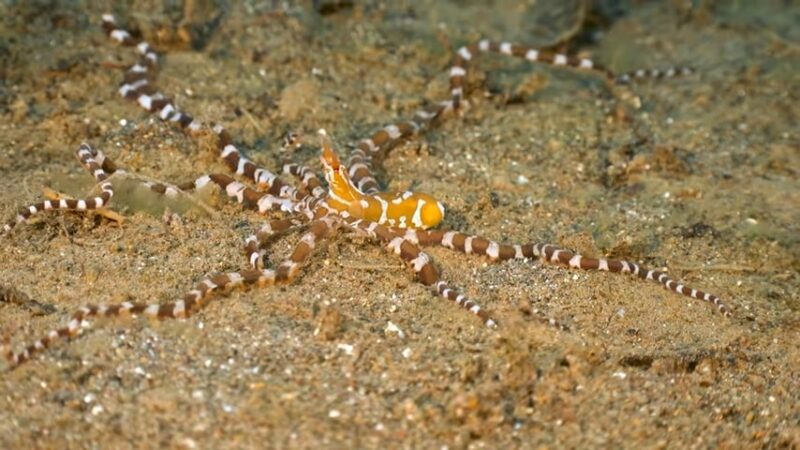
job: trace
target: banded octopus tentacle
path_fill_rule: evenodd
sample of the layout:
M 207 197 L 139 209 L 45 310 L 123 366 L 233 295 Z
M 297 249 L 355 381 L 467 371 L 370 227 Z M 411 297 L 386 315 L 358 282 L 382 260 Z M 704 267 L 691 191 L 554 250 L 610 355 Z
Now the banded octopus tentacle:
M 424 285 L 430 287 L 436 295 L 451 301 L 476 315 L 488 328 L 494 328 L 498 325 L 488 312 L 474 301 L 461 294 L 455 289 L 450 287 L 446 281 L 442 280 L 438 271 L 429 255 L 420 250 L 416 244 L 403 236 L 399 236 L 389 228 L 376 222 L 361 220 L 345 221 L 347 226 L 385 244 L 387 249 L 401 257 L 406 264 L 413 269 L 418 280 Z
M 154 85 L 152 79 L 158 63 L 158 55 L 147 42 L 135 39 L 132 34 L 118 25 L 113 15 L 105 14 L 102 17 L 102 27 L 113 41 L 125 46 L 135 46 L 140 56 L 139 60 L 126 71 L 118 93 L 124 97 L 137 102 L 144 109 L 152 113 L 157 113 L 162 120 L 176 122 L 183 128 L 187 128 L 192 131 L 200 130 L 201 124 L 193 119 L 190 115 L 180 111 L 170 99 L 158 92 Z
M 665 70 L 653 69 L 641 69 L 617 75 L 591 59 L 558 53 L 549 50 L 532 48 L 506 42 L 495 42 L 485 39 L 471 45 L 462 47 L 457 52 L 450 73 L 450 86 L 451 100 L 431 105 L 418 111 L 412 120 L 386 126 L 358 144 L 352 151 L 348 163 L 348 170 L 356 186 L 364 193 L 371 194 L 379 192 L 379 186 L 372 173 L 372 159 L 378 156 L 382 156 L 404 140 L 413 136 L 429 126 L 446 111 L 459 109 L 463 100 L 468 64 L 478 52 L 493 52 L 551 65 L 569 67 L 597 72 L 619 84 L 625 84 L 635 79 L 658 78 L 669 78 L 693 73 L 693 69 L 686 67 L 673 67 Z
M 682 295 L 711 303 L 725 316 L 732 316 L 730 308 L 717 296 L 687 286 L 670 278 L 666 273 L 646 268 L 630 261 L 600 258 L 599 259 L 586 257 L 575 252 L 545 243 L 532 243 L 521 245 L 502 244 L 485 238 L 453 231 L 441 230 L 430 231 L 420 230 L 404 230 L 396 228 L 391 230 L 393 236 L 401 236 L 410 241 L 422 246 L 438 245 L 468 254 L 484 255 L 490 258 L 493 262 L 514 259 L 531 259 L 538 258 L 544 261 L 586 270 L 596 270 L 617 273 L 630 273 L 644 280 L 650 280 L 660 284 L 670 290 Z
M 183 128 L 191 132 L 199 131 L 203 125 L 188 114 L 179 110 L 172 100 L 157 90 L 153 84 L 152 78 L 158 62 L 158 56 L 145 41 L 136 41 L 128 31 L 118 26 L 113 15 L 107 14 L 102 17 L 103 28 L 111 39 L 123 45 L 136 45 L 141 56 L 139 61 L 127 70 L 119 92 L 123 97 L 136 101 L 141 107 L 165 121 L 176 122 Z M 267 169 L 260 167 L 241 153 L 233 143 L 232 136 L 220 125 L 209 124 L 218 138 L 218 148 L 220 157 L 233 172 L 255 182 L 259 190 L 267 192 L 272 195 L 297 199 L 301 198 L 294 188 L 288 185 Z
M 292 282 L 314 249 L 316 241 L 329 235 L 336 228 L 336 219 L 331 217 L 313 222 L 309 230 L 288 258 L 279 264 L 275 270 L 267 270 L 249 269 L 238 272 L 221 273 L 202 280 L 180 300 L 163 304 L 153 303 L 127 302 L 110 305 L 91 305 L 80 308 L 65 326 L 53 330 L 18 352 L 14 352 L 8 342 L 3 342 L 0 346 L 0 351 L 5 357 L 12 368 L 28 360 L 35 354 L 48 348 L 59 339 L 69 339 L 78 335 L 84 327 L 85 321 L 92 317 L 119 317 L 127 315 L 142 316 L 158 319 L 179 319 L 188 317 L 205 306 L 212 293 L 219 291 L 227 291 L 237 287 L 263 287 Z
M 312 251 L 316 240 L 324 236 L 318 232 L 320 225 L 316 222 L 322 222 L 331 230 L 324 232 L 325 235 L 339 227 L 339 220 L 335 211 L 328 207 L 324 200 L 309 197 L 294 206 L 294 215 L 287 218 L 268 220 L 255 234 L 248 236 L 245 240 L 244 250 L 248 261 L 252 267 L 257 269 L 263 267 L 263 254 L 261 250 L 271 238 L 280 233 L 295 229 L 311 227 L 311 231 L 301 238 L 301 242 L 310 242 Z
M 669 78 L 680 76 L 687 76 L 692 74 L 696 71 L 694 68 L 686 66 L 682 66 L 678 67 L 672 67 L 665 69 L 657 69 L 653 68 L 647 69 L 639 69 L 617 75 L 614 80 L 618 84 L 627 84 L 634 80 L 650 79 Z
M 316 247 L 317 242 L 329 236 L 339 228 L 341 221 L 338 216 L 333 215 L 329 215 L 313 221 L 309 225 L 309 229 L 301 238 L 288 258 L 278 265 L 276 271 L 278 281 L 283 281 L 288 282 L 295 278 L 302 264 L 305 263 Z
M 414 136 L 433 125 L 451 105 L 449 101 L 429 105 L 417 111 L 411 120 L 388 125 L 377 131 L 368 138 L 361 140 L 351 152 L 348 162 L 348 172 L 356 187 L 364 193 L 369 194 L 374 194 L 380 191 L 379 185 L 372 174 L 372 159 L 381 159 L 391 150 L 405 140 Z
M 258 190 L 267 192 L 272 195 L 300 200 L 305 197 L 293 187 L 282 180 L 276 175 L 267 169 L 260 167 L 241 153 L 234 144 L 231 136 L 223 126 L 216 124 L 211 127 L 218 138 L 218 147 L 221 157 L 231 169 L 237 174 L 245 177 L 255 182 Z
M 3 235 L 8 234 L 15 226 L 28 220 L 34 215 L 48 211 L 65 211 L 69 210 L 78 211 L 86 211 L 95 210 L 103 207 L 109 203 L 114 194 L 113 185 L 109 182 L 105 182 L 108 176 L 101 166 L 93 157 L 93 148 L 84 142 L 79 148 L 76 153 L 82 165 L 94 175 L 96 180 L 100 182 L 100 195 L 83 199 L 72 199 L 46 200 L 20 208 L 15 218 L 3 225 Z
M 272 212 L 292 212 L 297 210 L 299 202 L 286 198 L 279 197 L 263 192 L 257 191 L 225 174 L 213 173 L 208 175 L 204 175 L 192 181 L 175 185 L 159 182 L 144 181 L 142 183 L 155 193 L 172 197 L 176 196 L 180 192 L 188 193 L 199 190 L 209 185 L 215 186 L 228 197 L 235 200 L 243 209 L 255 211 L 263 215 Z
M 290 154 L 301 146 L 301 134 L 294 132 L 289 132 L 284 137 L 281 147 L 281 152 L 284 156 L 284 162 L 282 166 L 282 173 L 292 176 L 300 181 L 300 190 L 316 198 L 322 198 L 327 194 L 327 190 L 323 185 L 318 176 L 311 168 L 291 162 Z
M 247 259 L 253 269 L 259 269 L 263 267 L 263 254 L 261 249 L 270 239 L 279 234 L 287 231 L 305 226 L 309 222 L 305 216 L 299 216 L 298 218 L 294 217 L 270 220 L 263 224 L 261 228 L 254 234 L 246 237 L 244 249 Z
M 223 273 L 206 278 L 200 282 L 180 300 L 173 302 L 161 304 L 153 303 L 124 302 L 119 304 L 95 306 L 91 305 L 80 308 L 72 317 L 66 326 L 53 330 L 21 351 L 15 353 L 8 344 L 4 344 L 2 350 L 7 360 L 12 367 L 16 366 L 28 360 L 32 355 L 49 347 L 58 339 L 69 339 L 78 335 L 81 331 L 85 320 L 92 317 L 121 317 L 127 315 L 142 316 L 160 319 L 174 319 L 185 318 L 198 311 L 203 307 L 213 292 L 218 291 L 226 291 L 241 286 L 248 287 L 255 286 L 259 287 L 270 286 L 280 281 L 277 272 L 272 270 L 246 270 L 239 272 Z
M 459 48 L 455 55 L 453 64 L 450 69 L 450 90 L 454 109 L 459 109 L 464 98 L 465 83 L 468 65 L 479 52 L 490 52 L 502 54 L 555 66 L 560 66 L 592 71 L 601 74 L 608 79 L 620 84 L 625 84 L 634 79 L 657 78 L 669 78 L 693 73 L 693 69 L 686 67 L 674 67 L 666 70 L 650 69 L 642 69 L 620 75 L 616 75 L 604 66 L 590 59 L 554 52 L 550 50 L 533 48 L 507 42 L 494 42 L 487 39 L 483 39 L 476 43 Z
M 308 167 L 294 163 L 287 162 L 283 166 L 283 173 L 295 177 L 300 181 L 301 189 L 316 198 L 323 198 L 327 193 L 327 189 L 325 189 L 316 173 Z
M 165 319 L 185 318 L 198 311 L 203 307 L 213 292 L 229 290 L 239 286 L 265 286 L 274 284 L 277 278 L 275 270 L 247 270 L 240 272 L 223 273 L 206 278 L 201 281 L 180 300 L 162 304 L 153 303 L 127 302 L 110 305 L 88 305 L 79 309 L 65 326 L 52 330 L 32 344 L 25 346 L 23 350 L 15 353 L 7 342 L 3 343 L 1 350 L 8 362 L 12 368 L 30 359 L 32 355 L 48 348 L 59 339 L 69 339 L 78 335 L 84 327 L 85 320 L 92 317 L 120 317 L 129 315 Z
M 94 177 L 97 182 L 102 182 L 119 170 L 115 163 L 101 151 L 93 147 L 87 143 L 82 143 L 76 152 L 76 156 L 83 167 Z
M 267 193 L 258 192 L 237 181 L 230 176 L 225 174 L 212 173 L 212 174 L 202 176 L 192 181 L 174 185 L 155 181 L 142 181 L 141 183 L 155 193 L 169 197 L 174 197 L 181 193 L 194 192 L 208 185 L 214 185 L 227 196 L 233 198 L 246 209 L 255 210 L 262 214 L 272 211 L 288 211 L 296 208 L 296 203 L 286 199 L 277 199 Z M 104 155 L 102 151 L 94 148 L 87 144 L 82 144 L 77 153 L 80 162 L 98 181 L 102 181 L 115 173 L 124 172 L 108 157 Z

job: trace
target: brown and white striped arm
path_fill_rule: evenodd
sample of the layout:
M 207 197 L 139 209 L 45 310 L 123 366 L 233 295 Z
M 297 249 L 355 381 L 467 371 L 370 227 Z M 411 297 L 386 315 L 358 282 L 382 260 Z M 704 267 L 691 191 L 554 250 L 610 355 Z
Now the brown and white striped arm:
M 12 369 L 27 361 L 35 354 L 47 349 L 60 339 L 66 340 L 76 336 L 89 325 L 85 320 L 95 317 L 105 317 L 142 316 L 160 319 L 170 319 L 185 318 L 198 311 L 205 306 L 214 291 L 226 291 L 241 286 L 248 287 L 255 286 L 260 287 L 274 285 L 278 279 L 277 272 L 272 270 L 246 270 L 239 272 L 224 273 L 205 278 L 200 282 L 180 300 L 163 304 L 131 302 L 127 302 L 111 305 L 91 305 L 80 308 L 65 326 L 53 330 L 18 352 L 14 352 L 9 343 L 5 341 L 0 349 Z
M 232 137 L 223 126 L 216 124 L 212 126 L 214 132 L 218 137 L 218 147 L 221 157 L 233 172 L 255 182 L 258 190 L 263 191 L 271 195 L 286 198 L 291 198 L 295 200 L 300 200 L 303 196 L 293 187 L 282 180 L 276 175 L 270 171 L 257 165 L 240 152 L 238 148 L 234 145 Z
M 83 167 L 94 177 L 97 182 L 102 182 L 115 173 L 120 170 L 113 162 L 110 158 L 106 157 L 103 152 L 86 143 L 82 143 L 76 152 L 76 156 Z
M 112 14 L 103 14 L 101 18 L 102 20 L 102 26 L 107 35 L 113 40 L 124 46 L 133 46 L 138 44 L 140 40 L 133 37 L 131 33 L 117 25 L 115 18 Z M 154 53 L 152 60 L 154 65 L 157 61 L 157 57 Z
M 80 308 L 65 326 L 51 331 L 33 343 L 24 347 L 21 351 L 15 353 L 8 342 L 3 342 L 0 346 L 0 351 L 5 357 L 9 365 L 13 368 L 29 360 L 33 355 L 46 349 L 60 339 L 69 339 L 78 335 L 88 324 L 85 320 L 95 317 L 103 317 L 142 316 L 157 319 L 177 319 L 186 318 L 204 307 L 214 292 L 230 290 L 239 287 L 261 287 L 291 283 L 314 249 L 316 242 L 330 234 L 336 227 L 336 218 L 328 217 L 311 223 L 309 232 L 305 234 L 289 257 L 278 265 L 275 270 L 267 270 L 249 269 L 238 272 L 223 273 L 206 278 L 201 281 L 180 300 L 163 304 L 151 303 L 127 302 L 111 305 L 91 305 Z
M 401 236 L 407 240 L 422 246 L 438 245 L 468 254 L 484 255 L 495 261 L 503 261 L 513 259 L 530 259 L 537 258 L 544 261 L 563 265 L 571 268 L 633 274 L 644 280 L 651 280 L 676 293 L 711 303 L 725 316 L 732 316 L 730 308 L 717 296 L 687 286 L 670 278 L 666 273 L 646 268 L 630 261 L 600 258 L 590 258 L 560 247 L 542 243 L 532 243 L 521 245 L 502 244 L 482 237 L 468 235 L 460 232 L 441 230 L 405 230 L 393 227 L 390 231 L 393 236 Z
M 154 193 L 174 198 L 182 193 L 194 192 L 208 185 L 215 185 L 226 195 L 234 199 L 246 209 L 255 210 L 262 214 L 272 211 L 281 211 L 286 212 L 297 207 L 290 201 L 268 201 L 269 194 L 261 193 L 254 190 L 224 174 L 212 174 L 202 176 L 192 181 L 176 185 L 155 181 L 140 181 Z M 86 144 L 82 144 L 77 153 L 78 158 L 83 166 L 99 181 L 106 180 L 111 174 L 122 172 L 113 162 L 100 151 Z M 265 205 L 269 205 L 269 207 L 260 208 Z
M 83 143 L 77 153 L 78 158 L 83 166 L 94 176 L 97 181 L 102 181 L 116 173 L 124 173 L 124 170 L 119 168 L 114 162 L 101 151 Z M 203 176 L 193 181 L 176 185 L 161 182 L 149 181 L 141 181 L 141 183 L 155 193 L 171 197 L 175 197 L 182 192 L 191 192 L 209 183 L 211 176 Z M 224 186 L 219 187 L 224 191 Z
M 617 84 L 627 84 L 635 80 L 670 78 L 681 76 L 689 76 L 696 72 L 692 67 L 684 66 L 672 67 L 665 69 L 640 69 L 616 75 L 614 79 Z
M 142 108 L 164 120 L 178 123 L 182 128 L 192 132 L 200 130 L 203 125 L 188 114 L 179 110 L 172 100 L 157 90 L 153 83 L 158 56 L 145 41 L 136 42 L 129 32 L 118 26 L 113 16 L 106 13 L 103 17 L 103 27 L 112 39 L 125 45 L 136 45 L 140 55 L 140 60 L 126 71 L 123 82 L 119 90 L 123 97 L 136 101 Z M 232 136 L 220 125 L 210 125 L 218 138 L 218 148 L 220 156 L 232 171 L 256 183 L 258 190 L 265 191 L 272 195 L 297 199 L 301 198 L 294 188 L 281 181 L 277 176 L 268 170 L 260 167 L 241 153 L 233 143 Z
M 3 226 L 3 234 L 7 234 L 17 225 L 28 220 L 33 216 L 40 213 L 50 211 L 89 211 L 101 208 L 108 204 L 113 196 L 113 188 L 111 184 L 107 182 L 100 185 L 101 193 L 99 196 L 82 199 L 71 199 L 47 200 L 24 207 L 19 210 L 16 217 Z
M 488 311 L 482 308 L 474 301 L 461 294 L 455 289 L 450 287 L 446 281 L 442 280 L 438 271 L 429 255 L 420 250 L 415 243 L 394 232 L 387 227 L 374 222 L 359 220 L 346 222 L 349 227 L 385 244 L 387 249 L 399 256 L 407 265 L 413 269 L 418 280 L 424 285 L 430 287 L 436 295 L 451 301 L 474 314 L 489 328 L 495 328 L 497 324 Z
M 279 211 L 286 212 L 297 211 L 301 209 L 296 201 L 284 198 L 279 198 L 264 192 L 259 192 L 225 174 L 213 173 L 208 175 L 204 175 L 194 180 L 176 185 L 155 181 L 142 181 L 141 183 L 157 194 L 169 197 L 175 197 L 182 193 L 189 193 L 194 192 L 208 185 L 214 185 L 227 196 L 237 201 L 244 209 L 256 211 L 262 214 Z M 97 176 L 108 176 L 107 172 L 94 170 L 96 163 L 91 166 L 84 166 Z M 113 164 L 107 157 L 104 161 Z M 115 171 L 120 172 L 120 168 Z
M 316 198 L 322 198 L 329 192 L 322 184 L 316 173 L 308 167 L 294 163 L 285 163 L 283 166 L 283 173 L 295 177 L 300 181 L 301 189 Z
M 573 56 L 544 49 L 538 49 L 507 42 L 495 42 L 485 39 L 476 43 L 459 48 L 455 56 L 453 64 L 450 69 L 450 87 L 453 105 L 453 109 L 459 109 L 465 94 L 465 82 L 469 63 L 480 53 L 492 52 L 512 56 L 530 61 L 556 66 L 568 67 L 596 72 L 608 79 L 621 84 L 627 83 L 634 79 L 657 78 L 670 78 L 675 76 L 692 74 L 693 70 L 687 67 L 670 68 L 666 70 L 648 69 L 637 70 L 617 76 L 607 68 L 590 59 Z
M 318 175 L 309 167 L 291 162 L 291 153 L 299 148 L 302 144 L 302 134 L 295 132 L 289 132 L 284 137 L 281 147 L 281 152 L 284 156 L 284 162 L 282 166 L 282 172 L 287 175 L 294 177 L 300 181 L 301 186 L 300 190 L 317 198 L 322 198 L 327 194 L 327 190 L 322 184 Z
M 202 177 L 194 182 L 197 189 L 209 183 L 213 183 L 223 190 L 227 196 L 236 200 L 243 208 L 257 211 L 261 214 L 280 211 L 288 213 L 297 212 L 299 207 L 297 202 L 285 197 L 279 197 L 266 192 L 259 192 L 237 181 L 228 175 L 222 174 L 212 174 L 206 177 Z
M 277 281 L 288 283 L 294 279 L 302 265 L 306 262 L 315 249 L 318 242 L 325 238 L 329 237 L 341 224 L 341 219 L 334 215 L 330 215 L 313 221 L 309 225 L 308 231 L 302 236 L 289 257 L 277 266 L 276 271 Z
M 103 164 L 97 161 L 96 156 L 103 154 L 88 144 L 84 143 L 79 146 L 76 155 L 81 163 L 95 178 L 100 184 L 101 195 L 84 199 L 71 199 L 47 200 L 20 208 L 15 218 L 3 225 L 3 234 L 7 234 L 17 225 L 28 220 L 34 215 L 44 212 L 57 210 L 66 211 L 89 211 L 101 208 L 109 203 L 114 194 L 113 187 L 110 182 L 104 182 L 109 176 L 108 171 L 103 169 Z
M 289 199 L 276 197 L 267 193 L 257 191 L 225 174 L 215 173 L 202 176 L 192 181 L 175 185 L 159 182 L 146 181 L 142 183 L 155 193 L 175 198 L 180 192 L 187 193 L 194 192 L 206 186 L 211 185 L 215 186 L 228 197 L 233 199 L 245 209 L 255 211 L 261 214 L 280 211 L 285 212 L 292 212 L 297 210 L 297 203 Z
M 308 223 L 307 217 L 303 216 L 294 217 L 271 220 L 263 224 L 261 228 L 254 234 L 245 239 L 245 254 L 252 268 L 257 269 L 263 268 L 263 254 L 261 249 L 274 237 L 279 234 L 302 227 Z
M 131 33 L 118 25 L 113 15 L 105 13 L 102 17 L 102 27 L 111 39 L 125 46 L 135 46 L 140 56 L 139 61 L 127 69 L 118 92 L 124 97 L 137 102 L 140 106 L 149 112 L 158 115 L 162 120 L 176 122 L 182 127 L 194 131 L 200 130 L 201 125 L 189 115 L 180 111 L 171 99 L 158 92 L 153 83 L 158 61 L 158 55 L 147 42 L 134 38 Z
M 365 194 L 375 194 L 380 192 L 380 188 L 372 173 L 372 165 L 373 159 L 382 160 L 387 153 L 404 141 L 431 127 L 435 121 L 441 117 L 452 105 L 449 101 L 429 105 L 417 111 L 411 120 L 397 123 L 386 126 L 374 133 L 371 137 L 361 140 L 351 152 L 348 162 L 348 170 L 350 177 L 357 188 Z
M 563 54 L 548 50 L 532 48 L 506 42 L 495 43 L 489 40 L 482 40 L 472 45 L 463 47 L 457 51 L 453 65 L 450 70 L 450 89 L 452 100 L 430 105 L 417 112 L 412 120 L 386 126 L 375 133 L 369 138 L 360 141 L 352 151 L 348 163 L 350 177 L 358 188 L 366 194 L 375 194 L 381 190 L 372 173 L 372 159 L 379 159 L 398 144 L 428 127 L 446 111 L 459 109 L 463 100 L 468 65 L 478 52 L 493 52 L 551 65 L 569 67 L 596 72 L 620 84 L 625 84 L 631 81 L 649 78 L 667 78 L 694 73 L 690 67 L 675 67 L 664 70 L 654 69 L 641 69 L 615 76 L 611 71 L 590 59 Z

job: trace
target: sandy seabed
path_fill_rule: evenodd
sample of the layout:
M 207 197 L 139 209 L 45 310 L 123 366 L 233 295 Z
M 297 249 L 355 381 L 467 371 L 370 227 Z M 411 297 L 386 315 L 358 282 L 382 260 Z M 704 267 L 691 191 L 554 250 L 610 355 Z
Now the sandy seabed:
M 576 271 L 537 262 L 488 263 L 483 259 L 436 248 L 429 250 L 447 279 L 491 310 L 502 326 L 491 332 L 469 314 L 430 294 L 396 258 L 370 242 L 340 234 L 323 245 L 291 286 L 227 294 L 185 321 L 107 320 L 0 377 L 0 448 L 797 448 L 800 444 L 800 300 L 800 129 L 800 39 L 797 7 L 787 2 L 634 2 L 579 49 L 616 71 L 688 63 L 699 73 L 684 78 L 612 88 L 595 75 L 490 56 L 477 61 L 468 111 L 390 153 L 378 175 L 389 191 L 412 189 L 433 194 L 448 206 L 444 226 L 509 242 L 546 241 L 594 254 L 635 260 L 720 296 L 734 309 L 734 318 L 724 318 L 709 306 L 631 277 Z M 537 2 L 366 1 L 321 17 L 308 2 L 106 2 L 5 1 L 0 8 L 0 216 L 8 221 L 19 207 L 37 200 L 45 186 L 79 197 L 94 187 L 73 156 L 83 140 L 101 148 L 129 171 L 154 179 L 179 182 L 225 168 L 216 158 L 213 135 L 191 138 L 118 96 L 116 89 L 134 52 L 113 45 L 99 28 L 100 14 L 110 10 L 164 52 L 157 84 L 198 119 L 224 123 L 253 160 L 277 170 L 280 164 L 279 144 L 285 132 L 327 129 L 340 148 L 447 95 L 447 70 L 454 48 L 482 36 L 531 43 L 528 17 L 537 14 Z M 263 219 L 222 201 L 211 214 L 164 215 L 182 208 L 136 191 L 135 184 L 111 203 L 126 219 L 120 226 L 91 215 L 49 214 L 17 228 L 0 243 L 0 287 L 9 293 L 0 304 L 0 324 L 17 348 L 65 322 L 81 304 L 132 301 L 166 302 L 182 295 L 206 274 L 243 268 L 242 241 Z M 278 238 L 268 251 L 271 264 L 288 254 L 299 235 Z M 292 157 L 318 168 L 313 138 Z M 564 332 L 542 324 L 541 317 L 554 317 L 570 328 Z

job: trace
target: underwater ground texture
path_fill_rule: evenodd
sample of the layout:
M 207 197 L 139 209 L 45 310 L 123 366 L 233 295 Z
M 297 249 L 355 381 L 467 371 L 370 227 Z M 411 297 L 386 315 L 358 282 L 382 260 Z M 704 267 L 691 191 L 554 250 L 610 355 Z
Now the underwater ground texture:
M 787 1 L 737 2 L 597 2 L 593 30 L 580 33 L 570 46 L 619 72 L 640 67 L 694 66 L 695 76 L 611 88 L 596 75 L 491 56 L 479 59 L 472 72 L 469 110 L 390 153 L 378 175 L 387 190 L 412 189 L 436 195 L 449 211 L 443 226 L 510 242 L 549 241 L 590 255 L 629 258 L 720 296 L 733 307 L 734 317 L 725 319 L 710 306 L 631 277 L 578 271 L 533 261 L 496 264 L 443 249 L 429 249 L 446 278 L 492 311 L 501 327 L 490 332 L 473 316 L 430 294 L 397 258 L 365 240 L 340 234 L 319 249 L 292 286 L 228 294 L 185 321 L 107 320 L 0 377 L 0 448 L 799 448 L 800 322 L 800 181 L 800 35 L 798 6 Z M 195 140 L 117 95 L 124 68 L 135 60 L 132 49 L 114 46 L 99 28 L 100 14 L 112 10 L 122 24 L 138 29 L 162 54 L 158 85 L 199 119 L 224 123 L 252 159 L 278 171 L 280 138 L 290 130 L 312 137 L 292 157 L 318 169 L 315 129 L 326 128 L 341 150 L 390 122 L 411 117 L 419 106 L 447 98 L 448 68 L 454 49 L 482 37 L 546 45 L 534 25 L 548 7 L 546 1 L 370 1 L 319 13 L 310 2 L 187 2 L 1 2 L 0 12 L 0 218 L 9 220 L 18 207 L 38 200 L 45 186 L 78 197 L 92 191 L 93 181 L 73 157 L 83 140 L 101 148 L 128 170 L 153 179 L 180 182 L 226 168 L 217 159 L 210 133 Z M 64 322 L 79 305 L 130 300 L 166 302 L 182 295 L 206 274 L 243 268 L 242 241 L 264 220 L 222 200 L 212 214 L 187 211 L 136 191 L 135 185 L 111 203 L 125 218 L 121 226 L 94 216 L 50 213 L 19 227 L 0 241 L 0 324 L 16 349 Z M 300 236 L 296 232 L 277 239 L 268 251 L 270 265 L 286 255 Z M 542 323 L 542 317 L 554 317 L 570 328 L 563 332 Z

